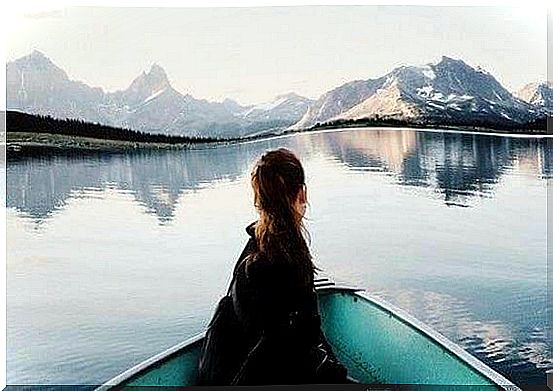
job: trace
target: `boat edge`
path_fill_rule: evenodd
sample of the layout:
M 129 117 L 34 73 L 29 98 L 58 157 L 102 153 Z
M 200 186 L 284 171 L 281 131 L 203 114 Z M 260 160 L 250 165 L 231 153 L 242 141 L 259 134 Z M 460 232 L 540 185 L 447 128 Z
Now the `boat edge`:
M 159 362 L 168 358 L 173 354 L 188 346 L 198 342 L 205 337 L 205 332 L 202 332 L 179 343 L 145 360 L 117 375 L 104 383 L 100 386 L 94 389 L 94 391 L 106 391 L 111 389 L 120 385 L 145 369 Z
M 364 289 L 346 285 L 337 285 L 331 280 L 327 280 L 322 284 L 315 288 L 322 293 L 337 292 L 345 292 L 359 297 L 377 306 L 383 310 L 389 313 L 407 325 L 426 336 L 449 352 L 454 355 L 487 379 L 507 391 L 521 391 L 521 389 L 512 382 L 472 355 L 460 346 L 426 324 L 402 309 L 375 295 L 369 293 Z M 196 343 L 205 337 L 205 331 L 173 346 L 141 362 L 107 381 L 100 386 L 94 389 L 94 391 L 106 391 L 120 385 L 134 376 L 146 368 L 155 364 L 155 363 L 166 359 L 175 353 L 192 344 Z
M 521 391 L 521 389 L 511 381 L 472 355 L 460 346 L 434 329 L 404 310 L 375 295 L 369 293 L 363 290 L 362 292 L 356 291 L 352 293 L 378 306 L 409 326 L 422 333 L 473 368 L 480 374 L 505 390 L 512 391 Z M 336 290 L 341 290 L 338 286 Z

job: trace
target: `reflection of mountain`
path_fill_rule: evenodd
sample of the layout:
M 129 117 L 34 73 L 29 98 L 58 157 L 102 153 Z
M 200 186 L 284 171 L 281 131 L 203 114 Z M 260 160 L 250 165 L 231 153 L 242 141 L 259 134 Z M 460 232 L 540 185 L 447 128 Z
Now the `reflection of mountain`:
M 520 168 L 533 168 L 532 172 L 549 175 L 552 160 L 545 140 L 475 135 L 454 133 L 377 130 L 329 133 L 324 136 L 329 151 L 353 170 L 379 169 L 395 174 L 399 184 L 433 188 L 442 195 L 445 202 L 449 205 L 467 206 L 469 199 L 475 196 L 490 196 L 494 185 L 505 171 L 511 169 L 516 162 Z
M 151 213 L 157 215 L 161 223 L 171 220 L 178 202 L 187 191 L 194 191 L 207 184 L 226 179 L 235 180 L 248 172 L 254 159 L 265 150 L 282 146 L 292 148 L 306 160 L 315 155 L 322 155 L 329 159 L 342 161 L 349 170 L 389 172 L 399 185 L 423 187 L 435 190 L 448 205 L 469 206 L 472 198 L 492 195 L 493 188 L 503 174 L 516 166 L 518 170 L 529 171 L 532 175 L 550 176 L 553 159 L 546 140 L 431 132 L 418 132 L 410 130 L 360 130 L 301 135 L 213 149 L 178 151 L 140 151 L 124 154 L 75 155 L 26 158 L 7 161 L 7 206 L 14 208 L 40 221 L 46 218 L 55 210 L 63 207 L 66 201 L 82 192 L 112 188 L 128 192 Z
M 377 161 L 379 162 L 378 166 L 384 167 L 388 170 L 394 172 L 401 170 L 406 156 L 412 153 L 416 146 L 416 132 L 397 132 L 386 130 L 380 130 L 376 129 L 369 131 L 330 133 L 324 136 L 335 148 L 339 148 L 344 157 L 343 161 L 354 169 L 362 167 L 369 167 Z M 361 164 L 364 159 L 368 164 Z
M 238 155 L 233 147 L 215 151 L 209 149 L 183 152 L 155 151 L 113 155 L 75 155 L 44 157 L 10 161 L 7 168 L 7 206 L 15 208 L 39 220 L 46 218 L 55 210 L 63 206 L 68 198 L 75 197 L 75 193 L 92 190 L 103 190 L 110 187 L 131 193 L 140 204 L 145 206 L 149 212 L 156 214 L 162 223 L 171 219 L 180 196 L 188 190 L 194 191 L 204 184 L 224 179 L 234 180 L 246 169 L 247 159 L 242 159 L 244 147 Z
M 404 309 L 461 345 L 472 354 L 506 376 L 517 384 L 542 384 L 545 379 L 545 370 L 553 368 L 553 358 L 549 349 L 545 327 L 546 319 L 544 314 L 532 312 L 532 306 L 535 302 L 545 300 L 545 293 L 530 300 L 520 300 L 512 313 L 505 314 L 503 319 L 479 314 L 472 304 L 480 299 L 481 292 L 474 292 L 474 297 L 462 299 L 447 293 L 421 289 L 402 289 L 391 294 L 385 291 L 382 296 Z M 518 330 L 509 327 L 513 322 L 509 317 L 522 314 L 532 314 L 524 316 L 525 326 L 532 329 L 531 333 L 525 334 L 525 328 Z M 496 300 L 509 300 L 508 294 Z M 488 291 L 483 297 L 490 297 Z

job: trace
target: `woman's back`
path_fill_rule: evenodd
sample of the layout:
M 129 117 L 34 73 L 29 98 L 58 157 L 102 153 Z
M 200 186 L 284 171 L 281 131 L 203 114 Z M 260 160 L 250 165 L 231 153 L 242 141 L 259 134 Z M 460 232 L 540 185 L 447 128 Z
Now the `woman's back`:
M 309 369 L 303 367 L 309 362 L 309 352 L 312 347 L 316 346 L 320 331 L 317 301 L 313 285 L 307 289 L 294 263 L 288 263 L 283 260 L 273 259 L 269 261 L 253 251 L 236 268 L 236 280 L 232 292 L 234 305 L 238 318 L 244 328 L 251 354 L 239 377 L 238 384 L 292 384 L 309 382 Z
M 212 330 L 208 330 L 207 344 L 201 361 L 211 364 L 199 367 L 201 376 L 210 377 L 205 368 L 215 368 L 229 378 L 212 380 L 221 384 L 286 384 L 346 382 L 346 369 L 338 363 L 322 333 L 314 284 L 314 267 L 304 235 L 303 219 L 306 203 L 306 194 L 303 169 L 298 159 L 289 151 L 281 149 L 266 153 L 258 162 L 252 174 L 252 185 L 254 192 L 254 203 L 259 213 L 259 219 L 246 228 L 250 238 L 235 267 L 229 294 L 223 302 L 224 315 L 215 314 Z M 236 357 L 235 361 L 229 359 L 220 365 L 210 355 L 210 350 L 217 351 L 217 343 L 221 346 L 232 346 Z M 225 317 L 235 331 L 235 339 L 226 336 L 226 341 L 216 343 L 211 341 L 221 341 L 215 334 L 226 334 L 226 327 L 220 324 Z M 223 356 L 232 357 L 228 349 Z
M 236 304 L 243 308 L 239 309 L 243 314 L 248 325 L 255 328 L 270 329 L 286 319 L 291 312 L 298 311 L 304 311 L 308 309 L 317 313 L 316 301 L 312 273 L 307 284 L 304 280 L 303 271 L 299 269 L 296 262 L 289 262 L 283 257 L 274 256 L 271 260 L 258 252 L 255 235 L 255 222 L 245 228 L 250 238 L 237 264 L 236 288 L 237 300 Z

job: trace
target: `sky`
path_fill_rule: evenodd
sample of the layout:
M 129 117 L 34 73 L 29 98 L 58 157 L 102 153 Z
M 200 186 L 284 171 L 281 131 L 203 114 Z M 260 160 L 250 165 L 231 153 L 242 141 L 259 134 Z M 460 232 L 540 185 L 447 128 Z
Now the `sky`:
M 109 91 L 127 88 L 133 79 L 156 62 L 165 69 L 173 86 L 180 92 L 215 101 L 231 98 L 243 104 L 260 103 L 291 91 L 313 98 L 348 81 L 378 77 L 401 65 L 420 65 L 439 61 L 442 55 L 461 59 L 473 66 L 481 66 L 490 72 L 508 89 L 515 90 L 527 83 L 546 79 L 547 53 L 547 22 L 545 10 L 537 6 L 529 7 L 377 6 L 329 6 L 197 8 L 70 7 L 25 13 L 11 20 L 8 27 L 7 61 L 29 54 L 34 49 L 39 50 L 68 73 L 69 77 Z

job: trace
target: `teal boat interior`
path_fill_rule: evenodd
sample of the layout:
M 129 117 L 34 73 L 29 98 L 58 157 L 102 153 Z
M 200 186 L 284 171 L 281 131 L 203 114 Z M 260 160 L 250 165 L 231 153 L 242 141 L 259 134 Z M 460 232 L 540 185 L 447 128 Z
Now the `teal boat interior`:
M 380 299 L 353 288 L 337 286 L 324 280 L 318 283 L 318 292 L 323 331 L 341 362 L 347 367 L 350 377 L 359 383 L 386 385 L 407 385 L 428 386 L 451 389 L 461 385 L 463 390 L 476 389 L 502 388 L 512 390 L 519 389 L 513 383 L 475 358 L 446 338 L 403 311 Z M 101 390 L 131 386 L 193 386 L 196 382 L 198 360 L 204 335 L 199 335 L 155 356 L 119 375 L 102 386 Z

